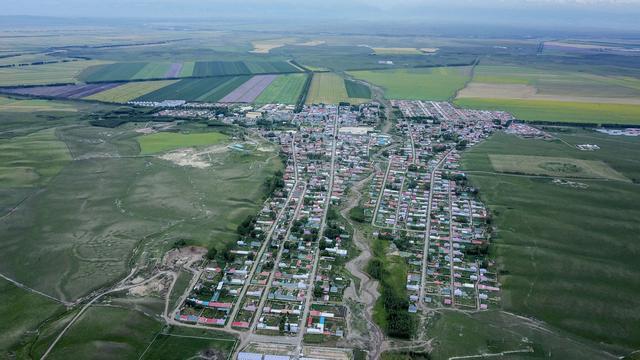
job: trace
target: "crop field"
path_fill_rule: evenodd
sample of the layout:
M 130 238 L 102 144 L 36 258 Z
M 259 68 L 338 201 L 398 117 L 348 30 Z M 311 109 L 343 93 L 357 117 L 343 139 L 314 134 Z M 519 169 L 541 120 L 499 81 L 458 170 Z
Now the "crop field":
M 372 49 L 375 54 L 380 55 L 409 55 L 422 54 L 423 52 L 416 48 L 400 47 L 373 47 Z
M 184 79 L 135 99 L 138 101 L 161 101 L 169 99 L 174 100 L 201 101 L 206 102 L 214 102 L 218 101 L 230 93 L 252 77 L 248 76 L 236 76 L 234 77 L 223 77 L 196 79 Z
M 566 142 L 525 139 L 499 133 L 466 153 L 463 158 L 463 166 L 474 186 L 478 187 L 483 201 L 490 207 L 497 233 L 493 242 L 492 254 L 501 266 L 502 300 L 505 310 L 542 320 L 553 326 L 602 344 L 620 355 L 639 347 L 640 300 L 636 295 L 640 289 L 640 269 L 635 265 L 640 254 L 640 244 L 635 240 L 640 230 L 640 211 L 637 206 L 640 201 L 640 167 L 636 160 L 640 155 L 640 138 L 617 137 L 576 129 L 554 134 Z M 633 182 L 595 179 L 576 179 L 569 182 L 554 182 L 552 178 L 494 173 L 490 158 L 497 155 L 540 156 L 603 162 Z M 600 145 L 600 150 L 591 152 L 581 151 L 570 145 L 589 143 Z
M 26 136 L 16 137 L 0 142 L 0 188 L 28 187 L 42 185 L 58 174 L 61 170 L 71 159 L 69 152 L 65 144 L 57 139 L 54 129 L 47 129 Z
M 444 100 L 446 100 L 454 96 L 458 90 L 464 87 L 470 76 L 468 67 L 441 67 L 439 68 L 422 68 L 387 70 L 348 71 L 348 74 L 356 78 L 380 87 L 384 90 L 385 98 L 390 99 Z
M 517 119 L 528 121 L 541 121 L 598 124 L 640 124 L 640 105 L 601 103 L 567 102 L 561 101 L 504 99 L 464 98 L 455 100 L 456 105 L 469 108 L 506 111 L 512 113 Z
M 61 299 L 75 299 L 120 278 L 127 273 L 133 250 L 142 246 L 146 257 L 135 261 L 146 261 L 158 258 L 180 238 L 190 244 L 223 249 L 226 244 L 237 239 L 236 227 L 248 214 L 254 214 L 261 205 L 265 179 L 282 166 L 275 152 L 246 147 L 244 152 L 231 151 L 224 147 L 198 155 L 184 150 L 167 160 L 154 157 L 126 157 L 139 154 L 138 134 L 131 126 L 109 129 L 86 126 L 56 128 L 58 139 L 64 141 L 75 161 L 69 162 L 60 170 L 56 162 L 48 163 L 51 147 L 38 146 L 39 151 L 21 152 L 20 164 L 8 157 L 4 166 L 41 166 L 47 175 L 59 170 L 57 175 L 38 188 L 11 188 L 0 192 L 0 209 L 15 207 L 13 211 L 0 219 L 0 272 L 29 286 Z M 2 145 L 14 148 L 16 140 L 1 140 Z M 161 146 L 186 146 L 172 139 Z M 203 167 L 189 166 L 194 157 Z M 39 136 L 47 132 L 54 133 L 53 128 L 34 134 Z M 17 139 L 28 144 L 29 136 Z
M 141 149 L 141 154 L 152 154 L 181 148 L 194 147 L 198 147 L 217 144 L 227 140 L 228 136 L 217 132 L 195 133 L 184 134 L 168 132 L 162 132 L 143 136 L 137 138 Z
M 197 61 L 194 66 L 193 75 L 198 77 L 205 76 L 244 75 L 268 73 L 299 72 L 299 69 L 284 61 Z
M 370 88 L 366 85 L 356 81 L 345 79 L 345 85 L 347 93 L 350 98 L 358 98 L 371 99 L 371 92 Z
M 21 336 L 26 332 L 35 330 L 42 321 L 48 317 L 63 311 L 63 306 L 57 302 L 19 288 L 6 280 L 0 278 L 0 316 L 4 319 L 0 324 L 0 331 L 3 335 L 0 339 L 0 358 L 5 358 L 5 352 L 15 346 L 18 342 Z
M 602 161 L 576 159 L 558 157 L 516 155 L 503 155 L 491 154 L 489 157 L 492 167 L 499 172 L 508 173 L 562 177 L 591 178 L 630 181 Z
M 130 78 L 132 79 L 154 79 L 165 78 L 170 69 L 172 65 L 171 63 L 148 63 Z M 171 77 L 176 77 L 175 75 Z
M 4 92 L 12 94 L 58 98 L 69 99 L 78 99 L 92 95 L 115 87 L 119 85 L 118 83 L 103 83 L 99 84 L 84 84 L 70 85 L 52 86 L 32 87 L 9 89 L 3 90 Z
M 88 60 L 90 61 L 77 61 L 61 63 L 27 66 L 11 68 L 0 68 L 0 86 L 29 85 L 51 84 L 70 83 L 75 83 L 80 73 L 84 71 L 88 68 L 94 66 L 105 63 L 101 61 Z
M 220 102 L 227 103 L 251 103 L 276 79 L 277 75 L 256 75 L 232 91 L 220 100 Z
M 261 104 L 274 103 L 295 104 L 299 98 L 302 91 L 308 75 L 304 74 L 287 74 L 278 76 L 255 100 L 256 103 Z
M 0 111 L 16 113 L 19 112 L 76 112 L 77 108 L 72 105 L 67 103 L 36 99 L 13 99 L 0 96 Z
M 350 98 L 348 94 L 344 79 L 335 73 L 315 73 L 313 77 L 306 101 L 307 104 L 318 104 L 322 103 L 327 104 L 336 104 L 340 102 L 347 102 L 356 104 L 366 101 L 366 99 Z
M 84 98 L 88 100 L 93 100 L 117 103 L 124 103 L 140 97 L 173 84 L 179 80 L 161 80 L 157 81 L 133 82 L 122 84 L 114 88 L 109 89 Z
M 113 63 L 111 64 L 92 66 L 84 70 L 79 76 L 80 79 L 87 82 L 95 82 L 118 81 L 130 80 L 148 64 L 146 63 Z

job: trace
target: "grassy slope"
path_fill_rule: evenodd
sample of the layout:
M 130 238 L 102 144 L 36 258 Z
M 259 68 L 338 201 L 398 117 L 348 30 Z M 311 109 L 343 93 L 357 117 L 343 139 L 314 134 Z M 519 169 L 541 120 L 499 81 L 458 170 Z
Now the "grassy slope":
M 64 166 L 71 160 L 68 149 L 65 144 L 57 139 L 53 128 L 20 137 L 0 141 L 0 187 L 27 187 L 45 184 L 49 179 L 59 173 Z
M 21 336 L 26 332 L 35 330 L 41 322 L 45 319 L 63 310 L 63 306 L 40 295 L 34 294 L 19 288 L 4 279 L 0 279 L 0 317 L 2 320 L 0 323 L 0 333 L 2 333 L 2 337 L 0 337 L 0 358 L 3 358 L 4 352 L 16 344 Z
M 100 92 L 91 96 L 84 98 L 90 100 L 95 100 L 107 102 L 121 103 L 125 103 L 132 100 L 175 83 L 178 80 L 166 80 L 164 81 L 132 82 L 124 84 L 108 90 Z
M 385 70 L 363 71 L 350 71 L 348 73 L 356 78 L 363 80 L 383 88 L 387 99 L 411 99 L 434 100 L 446 100 L 455 95 L 458 90 L 464 87 L 469 78 L 468 75 L 468 68 L 462 68 L 456 67 L 448 68 L 428 68 Z
M 510 112 L 519 119 L 531 121 L 542 121 L 603 124 L 640 124 L 640 105 L 616 104 L 606 104 L 575 102 L 567 102 L 543 100 L 532 100 L 466 98 L 455 100 L 455 104 L 463 107 L 493 110 L 502 110 Z
M 307 75 L 305 74 L 288 74 L 286 75 L 282 75 L 277 78 L 256 98 L 255 102 L 259 104 L 274 103 L 295 104 L 297 101 L 304 86 Z
M 217 144 L 228 139 L 226 135 L 217 132 L 197 133 L 187 134 L 162 132 L 139 137 L 138 141 L 140 144 L 142 154 L 151 154 L 180 148 L 195 147 Z
M 638 204 L 640 200 L 639 185 L 613 181 L 579 180 L 588 185 L 588 190 L 553 184 L 550 179 L 545 179 L 471 172 L 471 180 L 479 189 L 482 197 L 492 210 L 498 233 L 493 252 L 502 268 L 503 302 L 505 309 L 541 319 L 552 325 L 593 340 L 629 348 L 639 348 L 640 330 L 637 325 L 640 321 L 638 293 L 640 289 L 640 271 L 635 265 L 640 254 L 640 245 L 634 239 L 640 231 Z M 640 168 L 635 160 L 640 156 L 640 139 L 609 137 L 591 132 L 560 135 L 570 144 L 593 143 L 600 145 L 602 150 L 594 152 L 582 152 L 557 141 L 527 140 L 499 134 L 466 153 L 462 162 L 466 170 L 493 171 L 487 154 L 504 154 L 569 157 L 591 160 L 600 160 L 637 182 L 640 178 Z

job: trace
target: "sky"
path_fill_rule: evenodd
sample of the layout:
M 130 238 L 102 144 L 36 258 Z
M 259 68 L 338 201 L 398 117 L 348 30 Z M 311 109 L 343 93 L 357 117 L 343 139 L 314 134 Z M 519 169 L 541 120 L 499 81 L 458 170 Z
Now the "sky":
M 482 24 L 525 26 L 569 26 L 640 31 L 640 0 L 2 0 L 2 15 L 21 15 L 67 17 L 146 18 L 203 18 L 248 19 L 317 20 L 336 19 L 362 21 L 408 22 Z

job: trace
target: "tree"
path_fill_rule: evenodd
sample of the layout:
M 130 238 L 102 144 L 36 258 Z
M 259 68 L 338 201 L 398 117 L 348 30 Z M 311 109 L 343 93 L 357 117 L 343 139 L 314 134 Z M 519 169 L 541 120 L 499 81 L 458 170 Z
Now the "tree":
M 210 247 L 205 255 L 208 260 L 214 260 L 217 255 L 217 249 L 214 247 Z

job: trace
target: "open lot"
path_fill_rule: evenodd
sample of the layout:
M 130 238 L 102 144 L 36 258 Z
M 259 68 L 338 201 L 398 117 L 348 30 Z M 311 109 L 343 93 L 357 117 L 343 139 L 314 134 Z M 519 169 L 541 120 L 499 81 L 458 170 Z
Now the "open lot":
M 508 173 L 562 177 L 591 178 L 596 178 L 625 181 L 630 181 L 602 161 L 577 159 L 558 157 L 535 156 L 519 155 L 508 155 L 488 154 L 489 158 L 494 169 L 499 172 Z
M 351 71 L 347 73 L 356 78 L 363 80 L 380 87 L 384 90 L 385 98 L 390 99 L 444 100 L 446 100 L 454 96 L 458 90 L 464 87 L 470 76 L 469 67 L 442 67 L 440 68 L 423 68 L 388 70 L 360 71 Z
M 636 324 L 640 321 L 636 310 L 640 305 L 636 294 L 640 289 L 640 272 L 635 264 L 640 253 L 640 247 L 635 239 L 640 229 L 637 219 L 640 214 L 637 205 L 640 199 L 637 182 L 640 177 L 640 168 L 636 160 L 640 153 L 640 139 L 605 136 L 592 131 L 574 130 L 554 133 L 571 145 L 588 143 L 600 145 L 600 150 L 592 152 L 581 151 L 560 141 L 528 140 L 502 134 L 498 134 L 467 152 L 463 159 L 463 166 L 468 172 L 472 183 L 478 187 L 483 201 L 489 205 L 497 231 L 492 252 L 501 269 L 502 297 L 503 306 L 506 310 L 542 320 L 554 326 L 613 348 L 621 355 L 639 347 L 640 331 Z M 578 180 L 587 187 L 566 186 L 544 178 L 494 174 L 489 155 L 541 156 L 600 161 L 626 177 L 634 180 L 634 184 L 617 181 Z

